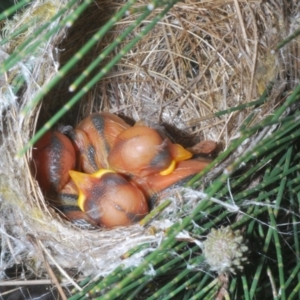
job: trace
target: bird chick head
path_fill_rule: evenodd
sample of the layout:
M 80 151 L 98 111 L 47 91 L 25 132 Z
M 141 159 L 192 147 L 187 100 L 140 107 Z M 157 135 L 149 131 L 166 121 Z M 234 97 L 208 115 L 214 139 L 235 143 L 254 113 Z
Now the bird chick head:
M 122 176 L 110 170 L 102 169 L 92 174 L 87 174 L 74 171 L 69 172 L 79 191 L 78 202 L 78 206 L 91 218 L 100 226 L 111 228 L 118 226 L 123 226 L 132 224 L 143 218 L 149 211 L 147 202 L 144 195 L 134 184 L 130 183 Z
M 127 129 L 118 135 L 108 156 L 108 159 L 110 167 L 118 172 L 129 175 L 144 177 L 150 175 L 150 174 L 162 172 L 162 175 L 170 174 L 175 168 L 177 162 L 191 157 L 191 154 L 181 146 L 173 144 L 163 137 L 154 129 L 143 125 L 138 124 Z

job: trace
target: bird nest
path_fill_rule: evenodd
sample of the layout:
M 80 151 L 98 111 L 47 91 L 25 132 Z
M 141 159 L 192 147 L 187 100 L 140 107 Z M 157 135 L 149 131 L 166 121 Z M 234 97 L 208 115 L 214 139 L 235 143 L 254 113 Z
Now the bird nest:
M 143 120 L 163 125 L 176 142 L 188 147 L 202 140 L 213 140 L 226 149 L 237 135 L 241 124 L 253 110 L 253 107 L 229 112 L 220 116 L 216 113 L 259 99 L 271 79 L 276 81 L 270 100 L 259 107 L 252 122 L 257 124 L 280 103 L 280 95 L 287 86 L 286 73 L 290 75 L 290 83 L 295 77 L 297 49 L 296 44 L 281 52 L 272 53 L 277 43 L 293 31 L 297 17 L 290 15 L 283 1 L 212 1 L 179 1 L 140 42 L 136 44 L 109 72 L 82 96 L 81 100 L 60 120 L 60 124 L 74 126 L 82 119 L 93 112 L 110 111 L 132 122 Z M 2 117 L 0 122 L 1 136 L 0 178 L 1 232 L 1 268 L 5 269 L 13 264 L 24 263 L 40 276 L 45 270 L 45 259 L 60 270 L 75 269 L 85 275 L 92 274 L 107 275 L 120 264 L 137 265 L 145 254 L 157 248 L 164 236 L 165 229 L 193 211 L 197 201 L 176 189 L 168 191 L 168 199 L 172 200 L 170 205 L 148 226 L 135 225 L 113 229 L 83 230 L 64 220 L 45 200 L 32 172 L 30 151 L 16 160 L 16 154 L 41 126 L 74 95 L 69 89 L 72 83 L 99 54 L 111 44 L 141 13 L 146 1 L 138 1 L 126 15 L 111 28 L 58 84 L 45 95 L 41 104 L 37 104 L 24 116 L 21 111 L 43 87 L 58 73 L 60 68 L 99 30 L 126 1 L 108 1 L 98 0 L 92 2 L 80 17 L 69 27 L 64 26 L 43 41 L 34 53 L 29 53 L 1 77 L 0 106 Z M 36 0 L 2 24 L 2 37 L 9 37 L 23 26 L 28 25 L 21 33 L 11 37 L 0 49 L 0 60 L 3 61 L 12 55 L 19 45 L 31 37 L 28 47 L 37 41 L 75 9 L 71 7 L 55 21 L 49 22 L 56 13 L 63 10 L 70 1 L 50 0 Z M 102 66 L 113 58 L 161 11 L 159 7 L 119 44 L 87 78 L 85 82 L 100 71 Z M 244 151 L 252 142 L 251 138 L 225 162 L 214 170 L 216 174 L 231 160 Z M 144 251 L 125 259 L 123 255 L 135 246 L 142 244 L 150 245 Z M 25 80 L 16 92 L 15 86 L 20 73 Z M 36 33 L 46 21 L 50 23 L 46 30 Z

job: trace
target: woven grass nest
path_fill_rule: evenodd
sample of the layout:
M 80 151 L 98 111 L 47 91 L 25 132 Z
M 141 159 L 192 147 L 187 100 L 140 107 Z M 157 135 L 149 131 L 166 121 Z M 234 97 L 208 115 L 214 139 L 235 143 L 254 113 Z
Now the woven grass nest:
M 238 133 L 240 124 L 252 112 L 253 108 L 236 111 L 217 117 L 213 114 L 255 100 L 262 94 L 270 80 L 276 81 L 269 101 L 259 108 L 253 123 L 258 123 L 276 107 L 280 104 L 282 90 L 292 86 L 296 77 L 298 46 L 294 43 L 280 52 L 272 53 L 273 48 L 296 27 L 297 19 L 281 0 L 267 1 L 188 1 L 178 2 L 156 26 L 138 43 L 60 120 L 59 124 L 75 125 L 84 117 L 95 111 L 110 111 L 130 121 L 144 120 L 163 125 L 178 143 L 188 147 L 202 140 L 214 140 L 226 149 Z M 70 28 L 64 27 L 42 43 L 36 52 L 26 57 L 2 78 L 0 92 L 2 117 L 0 121 L 1 137 L 0 177 L 1 235 L 1 268 L 5 269 L 21 261 L 41 276 L 45 270 L 43 259 L 38 250 L 46 249 L 49 263 L 66 270 L 75 269 L 85 275 L 95 274 L 106 276 L 120 264 L 137 265 L 145 254 L 157 248 L 164 236 L 164 230 L 172 224 L 191 212 L 197 203 L 195 199 L 178 189 L 173 189 L 166 195 L 173 203 L 149 225 L 156 228 L 155 234 L 148 227 L 137 225 L 109 230 L 83 230 L 62 219 L 55 210 L 47 204 L 32 173 L 30 152 L 16 160 L 15 154 L 49 118 L 71 98 L 72 94 L 68 89 L 75 78 L 80 75 L 88 64 L 137 18 L 140 8 L 148 3 L 140 1 L 135 5 L 136 9 L 120 20 L 67 75 L 60 80 L 59 84 L 46 95 L 40 105 L 36 105 L 29 114 L 22 116 L 20 111 L 75 53 L 126 1 L 93 1 L 93 2 Z M 6 59 L 20 43 L 30 36 L 45 22 L 49 20 L 69 2 L 54 0 L 44 1 L 38 0 L 31 3 L 9 20 L 2 24 L 2 36 L 10 36 L 33 18 L 38 18 L 31 26 L 0 48 L 0 60 Z M 217 166 L 208 177 L 207 182 L 255 141 L 255 135 L 236 151 L 228 160 Z M 153 246 L 128 259 L 122 259 L 122 255 L 134 246 L 148 242 Z M 15 96 L 12 86 L 13 79 L 19 71 L 26 77 L 22 88 Z M 145 19 L 141 26 L 124 40 L 125 44 L 129 41 L 150 21 Z M 103 63 L 113 58 L 124 45 L 123 43 L 106 58 Z M 66 11 L 62 19 L 70 12 Z

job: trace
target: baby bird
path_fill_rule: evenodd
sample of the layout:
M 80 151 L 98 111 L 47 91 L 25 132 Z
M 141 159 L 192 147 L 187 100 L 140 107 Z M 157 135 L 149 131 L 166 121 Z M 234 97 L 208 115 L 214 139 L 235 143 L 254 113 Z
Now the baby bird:
M 71 141 L 63 134 L 57 131 L 49 131 L 34 145 L 32 153 L 35 166 L 36 176 L 41 188 L 45 194 L 61 191 L 69 180 L 69 170 L 74 169 L 76 164 L 76 156 L 74 148 Z
M 149 211 L 149 206 L 153 206 L 154 202 L 161 193 L 168 188 L 186 181 L 193 176 L 202 171 L 211 161 L 190 159 L 195 154 L 206 152 L 209 145 L 203 143 L 188 150 L 178 144 L 174 144 L 159 131 L 147 126 L 143 122 L 138 122 L 132 127 L 115 115 L 108 113 L 94 113 L 81 121 L 75 129 L 67 127 L 63 130 L 69 137 L 57 131 L 49 131 L 36 143 L 33 149 L 33 158 L 36 169 L 36 177 L 45 195 L 49 198 L 52 205 L 66 218 L 77 225 L 85 227 L 98 226 L 109 228 L 130 225 L 142 219 Z
M 133 183 L 129 183 L 124 177 L 110 170 L 102 169 L 92 174 L 87 174 L 71 170 L 69 173 L 79 191 L 78 201 L 78 205 L 82 211 L 86 213 L 97 225 L 108 228 L 112 228 L 118 226 L 124 226 L 132 224 L 142 219 L 149 211 L 147 202 L 143 194 Z
M 145 177 L 151 174 L 158 173 L 165 175 L 172 173 L 175 168 L 178 161 L 184 160 L 189 158 L 193 155 L 181 146 L 176 144 L 172 144 L 169 140 L 164 138 L 154 129 L 138 123 L 131 127 L 125 130 L 118 135 L 115 140 L 108 156 L 108 162 L 110 167 L 117 172 L 131 176 Z
M 70 134 L 70 136 L 74 143 L 76 148 L 80 155 L 80 163 L 83 171 L 87 173 L 93 173 L 100 169 L 105 168 L 105 169 L 109 168 L 107 157 L 116 138 L 121 132 L 130 127 L 127 123 L 117 116 L 110 113 L 103 112 L 101 113 L 94 113 L 82 120 L 76 127 L 74 132 Z
M 134 177 L 131 179 L 139 188 L 144 194 L 148 200 L 151 208 L 155 202 L 160 194 L 165 190 L 171 187 L 176 185 L 183 184 L 190 179 L 195 175 L 202 171 L 206 166 L 208 166 L 211 161 L 210 159 L 204 160 L 189 159 L 184 161 L 178 162 L 173 172 L 167 175 L 162 175 L 159 173 L 154 173 L 144 177 Z

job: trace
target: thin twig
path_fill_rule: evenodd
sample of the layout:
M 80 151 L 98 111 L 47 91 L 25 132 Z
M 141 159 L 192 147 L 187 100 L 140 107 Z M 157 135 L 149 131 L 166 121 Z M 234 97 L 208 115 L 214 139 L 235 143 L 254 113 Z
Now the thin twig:
M 61 266 L 57 263 L 49 252 L 45 247 L 40 240 L 38 241 L 43 250 L 50 259 L 55 265 L 62 274 L 63 275 L 67 278 L 70 282 L 71 283 L 80 291 L 82 291 L 82 288 L 67 274 Z
M 59 282 L 49 264 L 41 248 L 41 245 L 39 241 L 33 235 L 29 234 L 27 234 L 27 238 L 32 244 L 35 248 L 43 261 L 48 274 L 52 281 L 55 285 L 59 293 L 63 300 L 67 300 L 67 298 Z
M 17 280 L 4 281 L 0 282 L 0 286 L 20 286 L 37 285 L 48 285 L 52 284 L 52 281 L 49 279 L 44 279 L 38 280 L 40 279 L 37 279 L 33 280 Z
M 246 30 L 244 24 L 243 18 L 241 12 L 238 0 L 234 0 L 234 2 L 236 9 L 237 14 L 241 28 L 243 37 L 245 42 L 246 49 L 248 54 L 250 53 L 250 50 L 248 44 L 248 40 Z
M 255 73 L 257 62 L 258 41 L 258 33 L 256 21 L 255 16 L 250 5 L 248 5 L 249 10 L 252 18 L 252 22 L 254 29 L 254 38 L 253 36 L 254 44 L 253 55 L 251 72 L 251 76 L 250 85 L 247 102 L 250 102 L 253 90 L 253 86 Z

